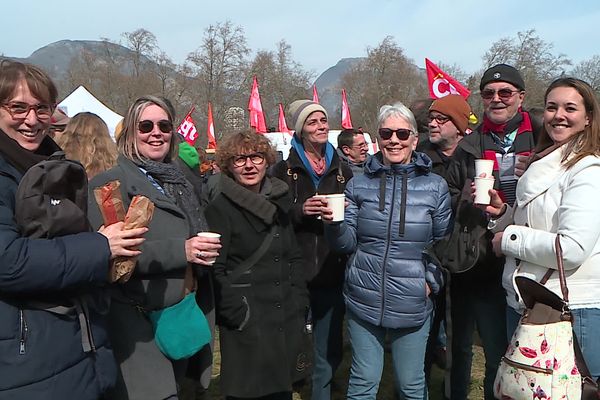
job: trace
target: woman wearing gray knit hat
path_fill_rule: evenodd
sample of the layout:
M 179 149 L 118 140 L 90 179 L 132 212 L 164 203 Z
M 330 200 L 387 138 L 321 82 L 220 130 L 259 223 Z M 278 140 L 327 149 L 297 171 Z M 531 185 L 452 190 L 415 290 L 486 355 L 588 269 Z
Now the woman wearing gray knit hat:
M 341 163 L 333 145 L 328 142 L 329 124 L 326 110 L 319 104 L 308 100 L 297 100 L 290 104 L 287 114 L 295 131 L 289 156 L 287 160 L 279 162 L 273 169 L 273 175 L 287 182 L 290 187 L 294 200 L 290 213 L 298 244 L 302 251 L 306 278 L 310 292 L 311 310 L 309 317 L 312 321 L 315 351 L 314 368 L 312 380 L 312 400 L 331 399 L 331 381 L 342 359 L 342 324 L 344 316 L 344 304 L 342 294 L 346 257 L 332 252 L 324 239 L 323 224 L 319 216 L 327 204 L 320 195 L 338 193 L 343 193 L 347 182 L 352 176 L 350 169 Z

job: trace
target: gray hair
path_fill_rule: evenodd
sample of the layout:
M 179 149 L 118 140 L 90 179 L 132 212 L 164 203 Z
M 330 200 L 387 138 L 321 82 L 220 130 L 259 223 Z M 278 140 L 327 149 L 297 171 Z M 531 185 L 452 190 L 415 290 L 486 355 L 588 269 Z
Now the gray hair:
M 414 116 L 410 109 L 400 102 L 396 102 L 390 105 L 383 105 L 380 109 L 378 115 L 378 123 L 377 128 L 379 129 L 388 118 L 393 116 L 401 118 L 408 122 L 411 127 L 411 129 L 415 134 L 418 132 L 417 128 L 417 124 Z

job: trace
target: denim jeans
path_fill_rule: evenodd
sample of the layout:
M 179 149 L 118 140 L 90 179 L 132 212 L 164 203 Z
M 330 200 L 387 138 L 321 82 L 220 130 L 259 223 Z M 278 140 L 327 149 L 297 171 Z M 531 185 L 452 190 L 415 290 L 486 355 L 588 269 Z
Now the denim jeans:
M 343 354 L 343 322 L 345 310 L 343 295 L 343 286 L 328 288 L 310 288 L 310 295 L 313 328 L 314 352 L 314 363 L 312 379 L 312 400 L 329 400 L 331 396 L 331 386 L 334 375 L 342 360 Z
M 574 319 L 573 328 L 588 368 L 594 380 L 597 380 L 600 376 L 600 341 L 596 335 L 600 332 L 600 309 L 596 308 L 586 308 L 582 309 L 574 309 L 572 312 Z
M 520 319 L 522 315 L 514 309 L 507 305 L 506 310 L 506 321 L 507 337 L 507 341 L 510 342 L 519 323 Z
M 425 380 L 424 365 L 425 352 L 431 323 L 431 315 L 421 327 L 390 329 L 373 325 L 363 320 L 348 310 L 347 317 L 348 332 L 352 350 L 352 361 L 348 388 L 347 399 L 376 399 L 377 394 L 384 364 L 384 344 L 387 333 L 389 336 L 393 360 L 395 382 L 398 393 L 400 399 L 409 399 L 420 400 L 427 399 L 427 389 Z
M 447 322 L 447 332 L 451 345 L 450 400 L 467 400 L 471 378 L 472 350 L 474 329 L 476 327 L 482 342 L 485 357 L 484 400 L 494 400 L 493 385 L 500 361 L 507 348 L 506 329 L 506 303 L 504 290 L 499 285 L 484 288 L 467 288 L 463 286 L 451 288 L 451 320 Z

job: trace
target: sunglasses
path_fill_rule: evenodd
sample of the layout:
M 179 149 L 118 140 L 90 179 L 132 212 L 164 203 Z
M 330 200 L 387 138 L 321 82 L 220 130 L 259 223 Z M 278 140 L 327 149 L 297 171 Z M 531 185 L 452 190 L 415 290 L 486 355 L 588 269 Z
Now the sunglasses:
M 32 105 L 22 102 L 10 102 L 2 105 L 2 107 L 6 109 L 13 119 L 25 119 L 32 109 L 40 121 L 45 121 L 50 120 L 54 110 L 54 108 L 52 105 L 43 103 Z
M 138 126 L 138 130 L 142 133 L 146 134 L 151 132 L 154 128 L 155 122 L 148 120 L 144 120 L 139 122 Z M 170 121 L 166 120 L 159 120 L 156 124 L 162 133 L 173 133 L 173 125 Z
M 233 165 L 237 167 L 241 167 L 246 165 L 246 160 L 249 159 L 253 165 L 260 165 L 264 162 L 265 158 L 264 154 L 260 153 L 253 153 L 255 154 L 245 155 L 240 155 L 234 156 L 233 161 L 232 160 Z
M 499 98 L 503 100 L 507 100 L 511 98 L 515 93 L 519 93 L 521 91 L 519 90 L 512 90 L 507 88 L 503 88 L 496 91 L 492 89 L 486 89 L 482 91 L 481 90 L 480 96 L 481 94 L 482 99 L 488 100 L 492 99 L 495 95 L 497 93 Z
M 413 132 L 412 130 L 402 128 L 394 130 L 387 128 L 379 128 L 378 132 L 381 139 L 385 140 L 389 140 L 395 132 L 397 137 L 400 140 L 407 140 Z

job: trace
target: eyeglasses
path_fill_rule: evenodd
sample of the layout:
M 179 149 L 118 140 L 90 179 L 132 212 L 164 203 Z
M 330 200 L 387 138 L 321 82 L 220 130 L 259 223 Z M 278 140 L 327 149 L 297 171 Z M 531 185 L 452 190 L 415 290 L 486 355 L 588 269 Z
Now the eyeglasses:
M 409 129 L 404 129 L 402 128 L 394 130 L 387 128 L 379 128 L 378 132 L 381 139 L 385 140 L 389 140 L 395 132 L 397 137 L 400 140 L 407 140 L 413 132 Z
M 245 155 L 237 155 L 233 157 L 233 162 L 232 160 L 233 165 L 237 167 L 241 167 L 246 165 L 246 160 L 249 159 L 253 165 L 260 165 L 265 161 L 265 157 L 264 154 L 260 153 L 253 153 L 255 154 Z
M 25 119 L 32 109 L 40 121 L 46 121 L 50 119 L 53 113 L 54 109 L 52 105 L 43 103 L 32 105 L 22 102 L 10 102 L 2 105 L 2 107 L 6 109 L 13 119 Z
M 429 124 L 430 123 L 434 121 L 436 121 L 439 125 L 443 125 L 449 121 L 450 119 L 451 118 L 441 115 L 429 115 L 427 120 Z
M 154 128 L 155 122 L 148 120 L 139 121 L 138 128 L 140 132 L 146 134 L 151 132 Z M 155 123 L 162 133 L 173 133 L 173 125 L 170 121 L 166 120 L 161 120 Z
M 365 142 L 355 145 L 351 146 L 353 148 L 361 149 L 366 148 L 368 148 L 368 144 Z
M 522 92 L 519 90 L 512 90 L 507 88 L 503 88 L 496 91 L 492 89 L 486 89 L 482 91 L 481 90 L 480 96 L 481 94 L 482 99 L 488 100 L 492 99 L 495 95 L 497 93 L 500 99 L 504 100 L 508 100 L 509 99 L 516 93 Z

